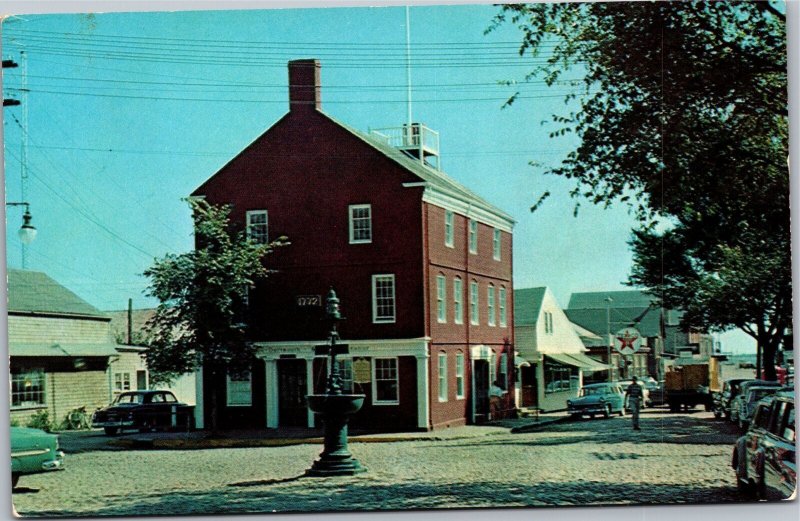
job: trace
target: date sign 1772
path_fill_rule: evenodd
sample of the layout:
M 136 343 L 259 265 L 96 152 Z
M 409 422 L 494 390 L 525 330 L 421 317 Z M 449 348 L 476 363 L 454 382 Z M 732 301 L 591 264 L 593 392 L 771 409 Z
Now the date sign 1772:
M 296 305 L 299 307 L 320 307 L 322 303 L 321 296 L 319 295 L 300 295 L 296 297 Z

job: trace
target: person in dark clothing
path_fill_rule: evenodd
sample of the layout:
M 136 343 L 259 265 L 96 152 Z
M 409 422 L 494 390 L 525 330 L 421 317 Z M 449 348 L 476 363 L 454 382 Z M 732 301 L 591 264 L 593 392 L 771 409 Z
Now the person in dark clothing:
M 628 387 L 625 394 L 631 411 L 633 428 L 635 430 L 640 430 L 639 421 L 639 414 L 642 398 L 643 400 L 643 392 L 642 388 L 638 383 L 636 377 L 632 377 L 632 382 Z

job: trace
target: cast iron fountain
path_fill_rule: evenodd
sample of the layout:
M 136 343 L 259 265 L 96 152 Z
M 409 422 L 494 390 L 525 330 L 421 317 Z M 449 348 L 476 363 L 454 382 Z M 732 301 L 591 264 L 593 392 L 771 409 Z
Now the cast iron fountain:
M 324 450 L 306 473 L 309 476 L 323 477 L 328 476 L 353 475 L 367 470 L 353 457 L 348 448 L 348 421 L 362 406 L 365 398 L 364 394 L 342 394 L 341 377 L 336 360 L 337 354 L 347 354 L 347 344 L 338 344 L 339 336 L 337 330 L 338 322 L 342 319 L 339 308 L 339 300 L 331 287 L 326 300 L 326 315 L 331 324 L 331 328 L 328 345 L 318 346 L 316 350 L 328 350 L 329 370 L 325 394 L 314 394 L 306 396 L 308 406 L 313 412 L 320 415 L 324 423 Z

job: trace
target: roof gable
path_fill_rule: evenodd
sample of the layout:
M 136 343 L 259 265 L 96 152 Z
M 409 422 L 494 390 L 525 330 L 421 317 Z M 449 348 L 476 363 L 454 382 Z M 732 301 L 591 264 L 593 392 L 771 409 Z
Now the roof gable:
M 536 325 L 538 320 L 547 287 L 538 287 L 536 288 L 514 289 L 514 324 L 518 326 L 529 325 Z
M 68 289 L 61 285 L 44 273 L 32 271 L 13 269 L 8 269 L 8 312 L 21 312 L 55 314 L 89 316 L 101 318 L 108 318 L 103 313 Z
M 609 291 L 572 293 L 567 309 L 605 309 L 608 305 L 606 299 L 610 297 L 613 300 L 609 303 L 611 308 L 635 308 L 637 307 L 646 308 L 657 302 L 656 298 L 636 289 L 631 291 Z

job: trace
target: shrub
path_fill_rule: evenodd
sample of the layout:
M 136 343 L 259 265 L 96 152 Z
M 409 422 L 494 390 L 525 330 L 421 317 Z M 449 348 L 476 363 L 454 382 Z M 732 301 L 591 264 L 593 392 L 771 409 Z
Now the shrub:
M 28 422 L 27 427 L 39 429 L 43 430 L 47 432 L 51 432 L 53 426 L 49 417 L 49 412 L 46 410 L 42 410 L 33 414 Z

